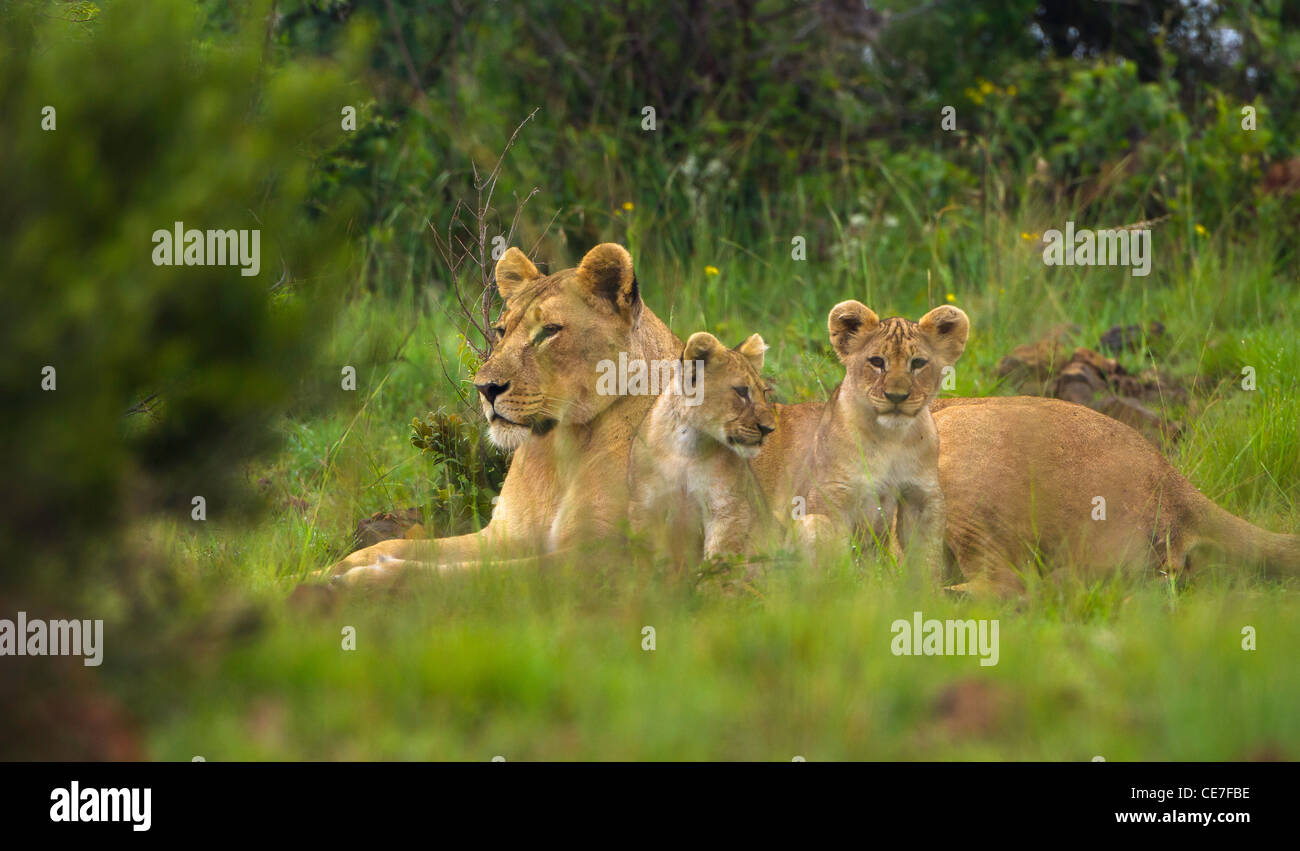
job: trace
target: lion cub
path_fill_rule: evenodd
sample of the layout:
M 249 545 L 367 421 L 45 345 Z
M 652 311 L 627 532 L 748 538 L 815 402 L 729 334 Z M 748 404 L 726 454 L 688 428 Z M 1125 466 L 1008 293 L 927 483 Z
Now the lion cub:
M 775 429 L 761 374 L 766 346 L 757 333 L 731 351 L 709 333 L 697 332 L 688 339 L 681 356 L 677 380 L 662 392 L 634 438 L 629 471 L 630 501 L 629 518 L 633 532 L 652 531 L 654 540 L 671 552 L 678 563 L 699 555 L 701 547 L 706 558 L 750 552 L 750 536 L 756 522 L 767 514 L 747 460 L 756 456 L 765 437 Z
M 939 484 L 939 437 L 929 406 L 941 387 L 945 369 L 955 363 L 964 351 L 969 331 L 968 316 L 953 305 L 937 307 L 915 322 L 899 317 L 882 320 L 865 305 L 853 300 L 837 304 L 828 315 L 829 340 L 846 369 L 845 378 L 832 394 L 822 412 L 804 467 L 803 484 L 795 492 L 807 494 L 807 515 L 800 521 L 802 538 L 815 545 L 826 536 L 869 529 L 876 538 L 883 539 L 893 530 L 904 557 L 920 557 L 935 582 L 943 578 L 945 518 L 943 496 Z

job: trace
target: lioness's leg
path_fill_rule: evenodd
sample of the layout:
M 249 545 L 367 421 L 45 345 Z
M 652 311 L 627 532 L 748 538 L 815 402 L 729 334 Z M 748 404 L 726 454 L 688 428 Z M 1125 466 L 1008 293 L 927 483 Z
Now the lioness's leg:
M 461 572 L 486 567 L 497 569 L 545 568 L 559 565 L 565 562 L 574 562 L 591 555 L 581 547 L 573 546 L 551 552 L 504 558 L 492 558 L 485 551 L 483 557 L 457 562 L 433 561 L 412 561 L 382 557 L 374 563 L 353 568 L 335 577 L 335 584 L 355 587 L 385 587 L 405 579 L 417 579 L 445 573 Z
M 502 543 L 498 537 L 489 533 L 489 526 L 480 531 L 464 535 L 435 539 L 391 539 L 357 550 L 330 567 L 315 574 L 320 577 L 328 578 L 344 574 L 356 568 L 365 567 L 386 561 L 444 563 L 466 562 L 478 559 L 484 552 Z
M 588 556 L 592 546 L 603 547 L 606 554 L 622 544 L 621 524 L 592 521 L 585 525 L 572 528 L 548 542 L 510 537 L 495 531 L 491 523 L 477 534 L 425 541 L 393 541 L 383 542 L 360 552 L 375 554 L 375 560 L 353 565 L 336 578 L 342 584 L 384 584 L 404 578 L 477 568 L 486 565 L 503 568 L 550 565 L 560 561 Z M 428 548 L 404 546 L 424 544 Z M 402 557 L 399 553 L 411 553 L 411 557 Z

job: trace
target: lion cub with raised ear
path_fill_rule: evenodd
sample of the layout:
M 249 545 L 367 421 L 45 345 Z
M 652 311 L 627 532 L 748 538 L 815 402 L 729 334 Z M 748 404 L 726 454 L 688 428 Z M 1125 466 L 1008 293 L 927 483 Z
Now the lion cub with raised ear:
M 687 340 L 677 367 L 677 377 L 661 394 L 633 439 L 629 477 L 630 497 L 629 521 L 634 532 L 651 532 L 654 542 L 672 552 L 678 564 L 699 554 L 701 547 L 705 558 L 751 552 L 751 534 L 767 513 L 747 460 L 757 455 L 764 438 L 775 429 L 772 413 L 766 399 L 767 387 L 761 375 L 766 345 L 757 333 L 731 351 L 708 332 L 697 332 Z
M 944 546 L 945 518 L 943 495 L 939 485 L 939 436 L 929 407 L 941 386 L 945 369 L 955 363 L 964 351 L 969 331 L 968 316 L 953 305 L 934 308 L 916 322 L 899 317 L 881 320 L 867 306 L 852 300 L 835 305 L 828 317 L 829 338 L 847 373 L 824 407 L 796 493 L 807 494 L 807 515 L 800 522 L 803 539 L 817 545 L 827 536 L 867 528 L 881 540 L 893 529 L 905 557 L 919 557 L 937 582 L 945 572 Z

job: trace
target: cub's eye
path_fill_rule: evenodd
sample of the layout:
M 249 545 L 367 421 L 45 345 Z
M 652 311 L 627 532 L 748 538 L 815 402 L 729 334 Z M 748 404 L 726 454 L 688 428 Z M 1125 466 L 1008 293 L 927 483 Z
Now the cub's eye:
M 885 362 L 883 358 L 877 356 L 869 359 L 869 363 L 877 369 L 882 370 L 885 368 Z
M 923 368 L 928 362 L 926 359 L 917 357 L 911 361 L 911 369 L 914 371 Z
M 749 389 L 745 386 L 736 386 L 732 388 L 742 400 L 748 401 L 750 397 Z
M 555 324 L 547 324 L 540 329 L 534 338 L 533 343 L 539 343 L 555 334 L 562 329 L 562 326 Z

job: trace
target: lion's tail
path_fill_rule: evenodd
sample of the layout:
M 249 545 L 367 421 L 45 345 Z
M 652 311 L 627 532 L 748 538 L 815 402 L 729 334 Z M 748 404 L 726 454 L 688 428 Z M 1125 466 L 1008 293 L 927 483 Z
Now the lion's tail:
M 1225 510 L 1197 492 L 1199 504 L 1194 507 L 1196 539 L 1221 552 L 1235 567 L 1262 566 L 1267 574 L 1276 577 L 1300 577 L 1300 535 L 1276 533 L 1261 528 Z

